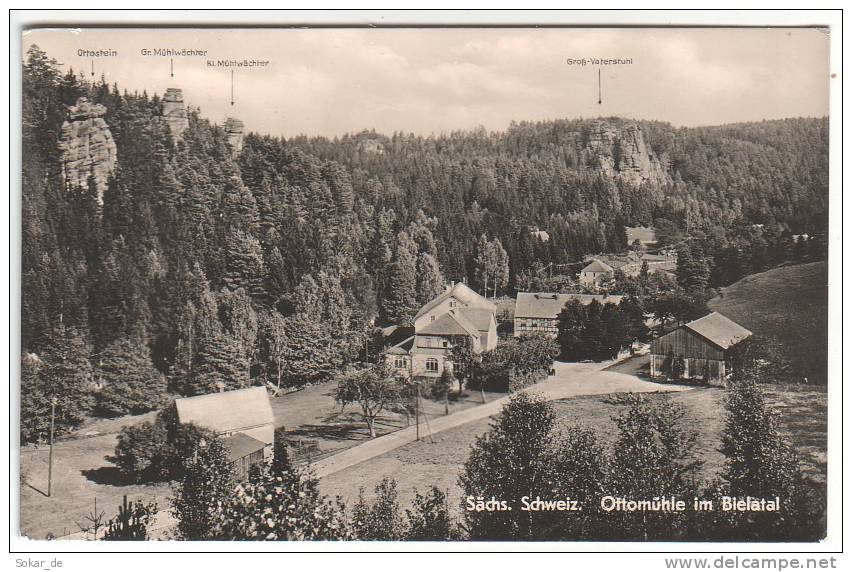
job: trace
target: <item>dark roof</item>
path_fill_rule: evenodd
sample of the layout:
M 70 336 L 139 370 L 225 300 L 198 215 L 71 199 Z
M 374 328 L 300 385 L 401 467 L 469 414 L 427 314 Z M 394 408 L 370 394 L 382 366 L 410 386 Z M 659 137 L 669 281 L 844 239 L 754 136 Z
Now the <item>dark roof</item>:
M 516 318 L 541 318 L 556 319 L 567 302 L 571 300 L 577 300 L 586 305 L 590 304 L 594 299 L 603 304 L 610 303 L 619 304 L 624 296 L 618 295 L 563 294 L 547 293 L 536 293 L 518 292 L 514 314 Z
M 582 272 L 612 272 L 613 268 L 609 265 L 599 260 L 595 259 L 592 262 L 582 269 Z
M 183 423 L 192 423 L 219 433 L 231 432 L 275 423 L 268 395 L 264 387 L 253 387 L 245 389 L 177 399 L 175 403 L 179 421 Z
M 449 288 L 443 293 L 424 305 L 414 318 L 416 319 L 427 313 L 432 309 L 448 298 L 454 297 L 467 306 L 471 306 L 489 309 L 493 312 L 496 312 L 496 306 L 485 298 L 460 282 Z
M 450 335 L 462 335 L 479 336 L 479 330 L 469 320 L 455 311 L 451 311 L 438 317 L 435 321 L 431 322 L 419 331 L 417 335 L 439 335 L 443 336 Z
M 392 347 L 397 345 L 412 337 L 415 332 L 413 326 L 391 326 L 393 327 L 383 329 L 384 341 L 384 345 L 387 347 Z
M 414 338 L 413 334 L 404 340 L 386 349 L 386 353 L 392 355 L 404 355 L 408 354 L 411 349 L 413 345 Z
M 265 443 L 241 432 L 237 432 L 223 439 L 222 442 L 229 451 L 229 460 L 232 462 L 251 454 L 261 450 L 265 447 Z
M 692 331 L 722 349 L 726 349 L 740 341 L 752 335 L 752 332 L 719 313 L 713 312 L 701 318 L 686 324 L 683 327 Z

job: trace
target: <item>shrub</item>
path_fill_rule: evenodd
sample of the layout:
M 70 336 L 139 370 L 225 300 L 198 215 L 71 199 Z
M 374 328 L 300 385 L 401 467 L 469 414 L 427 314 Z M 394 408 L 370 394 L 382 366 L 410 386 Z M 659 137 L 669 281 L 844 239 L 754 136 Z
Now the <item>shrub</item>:
M 630 409 L 615 419 L 618 429 L 618 437 L 613 447 L 610 462 L 608 489 L 626 497 L 638 499 L 666 498 L 672 496 L 690 502 L 697 491 L 695 486 L 697 471 L 700 466 L 694 452 L 698 432 L 687 425 L 683 406 L 670 402 L 667 397 L 661 403 L 653 403 L 639 396 L 632 399 Z M 610 512 L 610 538 L 620 540 L 658 540 L 679 538 L 684 532 L 686 516 L 682 513 L 661 511 L 657 512 Z
M 451 523 L 446 494 L 433 485 L 425 496 L 415 491 L 415 498 L 411 509 L 405 510 L 408 523 L 407 540 L 420 541 L 438 541 L 453 540 L 458 538 L 458 534 Z
M 375 486 L 376 500 L 369 506 L 364 499 L 363 488 L 359 490 L 358 500 L 353 510 L 353 527 L 356 538 L 360 540 L 403 540 L 406 534 L 405 525 L 400 514 L 400 507 L 398 501 L 397 482 L 386 477 Z
M 127 476 L 139 482 L 174 480 L 183 477 L 186 461 L 193 455 L 206 431 L 192 424 L 178 424 L 174 405 L 161 410 L 153 422 L 148 421 L 131 426 L 124 426 L 118 436 L 115 454 L 108 458 Z
M 145 504 L 138 500 L 128 504 L 126 495 L 124 495 L 122 504 L 116 517 L 108 521 L 103 539 L 107 541 L 115 540 L 124 541 L 132 541 L 149 540 L 147 530 L 157 511 L 156 503 Z
M 521 497 L 559 498 L 566 493 L 554 489 L 553 468 L 557 458 L 553 445 L 554 431 L 554 408 L 541 397 L 524 392 L 514 395 L 485 435 L 478 437 L 459 477 L 459 484 L 464 492 L 462 506 L 466 527 L 472 540 L 544 540 L 558 537 L 558 532 L 552 528 L 554 514 L 521 511 Z M 481 511 L 469 510 L 468 502 L 489 501 L 493 499 L 506 502 L 510 510 Z
M 717 487 L 718 492 L 732 496 L 750 496 L 756 498 L 772 498 L 778 495 L 782 504 L 782 512 L 742 513 L 727 519 L 719 519 L 712 534 L 725 538 L 764 540 L 817 540 L 825 535 L 822 509 L 825 505 L 822 491 L 805 478 L 798 457 L 778 428 L 778 413 L 769 406 L 757 382 L 752 378 L 734 380 L 728 387 L 725 402 L 726 419 L 722 439 L 722 451 L 726 457 L 721 483 Z
M 479 389 L 483 388 L 490 391 L 507 392 L 519 390 L 544 379 L 553 366 L 553 361 L 559 352 L 558 344 L 552 338 L 539 334 L 533 334 L 501 341 L 494 350 L 483 352 L 479 361 L 473 363 L 473 371 L 467 386 Z
M 134 479 L 138 482 L 149 481 L 158 481 L 168 479 L 171 472 L 169 468 L 171 453 L 167 438 L 167 431 L 162 423 L 148 421 L 135 425 L 123 427 L 118 435 L 114 456 L 107 458 L 113 463 L 126 475 Z
M 219 519 L 217 513 L 230 496 L 234 488 L 232 471 L 226 447 L 216 435 L 209 431 L 195 429 L 192 433 L 201 437 L 192 451 L 186 453 L 182 478 L 174 489 L 174 495 L 171 499 L 172 514 L 178 520 L 177 533 L 181 540 L 200 540 L 210 538 Z
M 346 540 L 351 538 L 342 503 L 339 498 L 332 501 L 320 495 L 318 479 L 295 468 L 290 467 L 279 471 L 262 467 L 249 480 L 234 487 L 220 505 L 214 509 L 214 523 L 209 538 L 219 540 Z

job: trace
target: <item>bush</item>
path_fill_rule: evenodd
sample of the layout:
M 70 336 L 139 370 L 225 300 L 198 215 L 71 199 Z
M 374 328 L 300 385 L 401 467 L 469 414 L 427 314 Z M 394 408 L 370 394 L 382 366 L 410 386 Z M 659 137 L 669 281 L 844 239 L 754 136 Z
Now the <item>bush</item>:
M 407 540 L 418 541 L 442 541 L 458 539 L 458 534 L 452 524 L 450 519 L 446 493 L 432 485 L 427 495 L 422 495 L 415 490 L 415 498 L 411 509 L 405 509 L 408 522 Z
M 822 491 L 805 478 L 798 457 L 778 428 L 778 413 L 769 406 L 757 382 L 753 379 L 741 378 L 729 384 L 725 401 L 726 419 L 722 439 L 722 451 L 727 458 L 717 490 L 723 495 L 760 498 L 780 497 L 782 504 L 782 512 L 744 513 L 718 521 L 713 533 L 722 538 L 735 538 L 747 540 L 816 540 L 825 536 L 825 525 L 823 521 L 825 501 Z
M 386 477 L 375 486 L 376 500 L 372 505 L 368 505 L 364 499 L 363 488 L 359 490 L 358 500 L 353 510 L 353 527 L 356 538 L 360 540 L 383 540 L 388 541 L 403 540 L 406 534 L 405 525 L 400 514 L 400 507 L 398 501 L 397 482 Z
M 173 405 L 159 412 L 154 421 L 123 427 L 118 436 L 114 456 L 108 457 L 124 474 L 138 482 L 158 482 L 178 479 L 183 476 L 186 462 L 193 455 L 206 431 L 192 424 L 181 424 L 177 422 L 176 412 Z
M 135 425 L 123 427 L 119 433 L 114 456 L 107 458 L 113 463 L 125 474 L 138 482 L 167 480 L 171 471 L 169 469 L 171 450 L 168 444 L 167 431 L 161 422 L 146 422 Z
M 514 395 L 485 435 L 478 437 L 459 477 L 459 484 L 464 492 L 462 505 L 466 527 L 472 540 L 544 540 L 558 538 L 558 530 L 553 529 L 553 519 L 556 514 L 551 512 L 522 512 L 521 497 L 561 498 L 566 492 L 555 489 L 557 484 L 552 477 L 558 456 L 554 448 L 554 413 L 552 405 L 540 397 L 525 392 Z M 475 511 L 476 501 L 504 500 L 512 510 Z M 468 505 L 474 502 L 474 510 Z
M 106 526 L 106 532 L 102 539 L 106 541 L 134 541 L 149 540 L 147 530 L 157 512 L 157 507 L 156 503 L 145 504 L 138 500 L 128 504 L 126 495 L 124 495 L 122 504 L 119 508 L 117 516 L 109 521 Z
M 347 540 L 351 537 L 345 517 L 343 505 L 339 498 L 332 501 L 319 494 L 319 479 L 292 467 L 281 469 L 281 464 L 278 471 L 274 468 L 262 468 L 246 482 L 236 485 L 218 507 L 214 509 L 214 525 L 210 534 L 210 539 L 223 540 L 290 540 L 294 541 L 317 540 Z
M 672 496 L 690 503 L 697 492 L 696 479 L 700 463 L 694 453 L 698 432 L 687 425 L 684 406 L 670 402 L 667 396 L 661 402 L 655 403 L 636 395 L 631 400 L 630 409 L 615 419 L 618 429 L 618 437 L 613 447 L 609 469 L 608 489 L 628 498 L 639 499 L 667 498 Z M 685 537 L 687 521 L 685 513 L 660 511 L 656 512 L 614 512 L 609 514 L 609 538 L 616 540 L 671 540 Z
M 498 392 L 506 392 L 517 391 L 544 379 L 553 366 L 553 361 L 559 352 L 558 344 L 550 337 L 539 334 L 533 334 L 501 341 L 495 349 L 481 354 L 481 359 L 473 364 L 473 371 L 468 382 L 468 387 Z

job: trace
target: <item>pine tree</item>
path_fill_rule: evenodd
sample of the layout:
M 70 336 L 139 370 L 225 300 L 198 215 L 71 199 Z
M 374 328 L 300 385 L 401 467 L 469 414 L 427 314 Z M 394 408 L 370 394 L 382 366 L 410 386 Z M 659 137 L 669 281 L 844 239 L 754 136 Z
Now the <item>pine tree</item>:
M 216 435 L 210 432 L 202 432 L 202 437 L 196 442 L 193 450 L 189 452 L 191 456 L 185 460 L 185 468 L 182 479 L 176 487 L 174 495 L 171 500 L 172 513 L 178 521 L 177 531 L 182 540 L 203 540 L 211 537 L 217 522 L 216 516 L 220 506 L 233 494 L 234 480 L 226 447 Z
M 444 280 L 437 262 L 433 256 L 422 252 L 418 257 L 417 262 L 417 282 L 416 287 L 417 297 L 417 302 L 422 305 L 428 302 L 444 291 Z
M 264 294 L 262 286 L 266 276 L 266 272 L 262 250 L 259 241 L 252 235 L 242 230 L 234 230 L 228 236 L 225 252 L 225 266 L 222 281 L 225 287 L 231 290 L 243 289 L 253 297 L 262 297 Z
M 249 362 L 239 341 L 229 334 L 217 332 L 207 339 L 197 355 L 193 376 L 182 386 L 182 392 L 186 395 L 198 395 L 227 390 L 243 388 L 249 385 L 248 373 L 249 369 Z
M 690 502 L 696 492 L 696 472 L 701 464 L 694 453 L 698 432 L 687 425 L 683 406 L 666 401 L 656 404 L 650 403 L 637 396 L 632 401 L 628 411 L 615 419 L 618 429 L 618 437 L 613 449 L 608 487 L 627 498 L 646 499 L 673 497 Z M 613 515 L 613 535 L 617 539 L 648 540 L 671 538 L 673 532 L 684 528 L 684 513 L 674 512 L 620 512 Z
M 95 375 L 100 388 L 97 398 L 97 410 L 103 414 L 112 417 L 132 413 L 140 413 L 160 408 L 167 398 L 165 378 L 153 367 L 144 337 L 138 336 L 124 337 L 114 342 L 101 353 L 96 363 Z
M 49 430 L 51 402 L 55 402 L 55 434 L 65 433 L 79 426 L 90 412 L 94 403 L 94 390 L 91 364 L 88 359 L 89 349 L 81 333 L 60 323 L 38 343 L 39 353 L 24 357 L 24 375 L 22 379 L 21 412 L 22 438 L 26 441 L 47 440 Z
M 419 307 L 417 303 L 417 278 L 416 259 L 414 253 L 413 243 L 403 231 L 399 236 L 394 260 L 389 266 L 380 310 L 383 321 L 394 324 L 409 325 Z

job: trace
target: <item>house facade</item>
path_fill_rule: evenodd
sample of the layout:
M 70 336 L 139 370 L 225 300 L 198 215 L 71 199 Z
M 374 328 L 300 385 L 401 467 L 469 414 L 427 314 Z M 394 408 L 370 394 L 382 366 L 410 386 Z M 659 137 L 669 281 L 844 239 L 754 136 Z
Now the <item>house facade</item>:
M 475 354 L 494 349 L 497 343 L 496 305 L 463 284 L 457 283 L 422 307 L 415 317 L 413 330 L 410 336 L 388 348 L 386 354 L 389 363 L 400 372 L 413 377 L 438 377 L 447 368 L 452 368 L 451 355 L 454 344 L 468 343 Z
M 518 337 L 526 334 L 543 333 L 554 337 L 558 336 L 558 317 L 567 302 L 576 300 L 587 306 L 595 299 L 602 304 L 610 303 L 619 304 L 624 297 L 620 295 L 574 294 L 542 293 L 518 292 L 516 300 L 514 319 L 514 336 Z
M 264 387 L 252 387 L 244 389 L 176 399 L 175 404 L 179 423 L 191 423 L 212 431 L 222 438 L 229 451 L 229 457 L 237 475 L 247 475 L 250 466 L 272 457 L 275 430 L 273 413 L 267 392 Z
M 666 360 L 677 358 L 684 359 L 684 378 L 703 379 L 709 382 L 722 382 L 730 372 L 726 368 L 727 351 L 734 345 L 752 335 L 750 331 L 719 313 L 714 312 L 701 318 L 683 325 L 672 331 L 652 341 L 651 348 L 650 368 L 652 377 L 666 375 Z
M 597 259 L 594 259 L 580 271 L 578 278 L 580 283 L 585 286 L 592 286 L 613 278 L 614 274 L 614 269 L 609 265 Z

